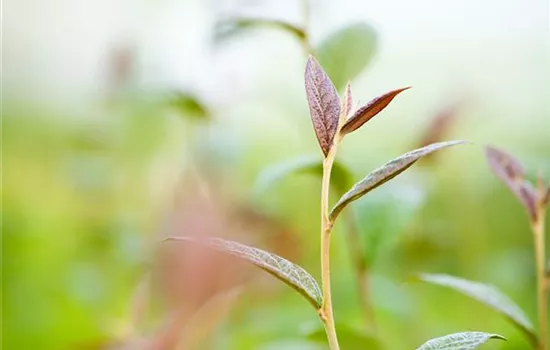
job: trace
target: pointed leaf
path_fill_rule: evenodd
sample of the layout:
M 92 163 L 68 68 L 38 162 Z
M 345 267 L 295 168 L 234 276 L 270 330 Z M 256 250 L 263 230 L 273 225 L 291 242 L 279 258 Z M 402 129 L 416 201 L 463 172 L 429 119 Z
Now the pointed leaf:
M 477 348 L 491 339 L 507 340 L 502 336 L 497 334 L 492 334 L 481 332 L 463 332 L 461 333 L 456 333 L 437 338 L 432 339 L 427 342 L 418 348 L 417 350 L 472 350 Z
M 186 241 L 202 245 L 237 257 L 245 260 L 266 271 L 282 281 L 294 289 L 301 294 L 317 309 L 322 306 L 322 293 L 315 279 L 309 273 L 299 266 L 281 257 L 263 250 L 245 245 L 235 242 L 213 237 L 205 239 L 199 239 L 191 237 L 169 237 L 165 240 Z
M 342 109 L 341 118 L 347 119 L 353 108 L 353 99 L 352 95 L 351 86 L 349 82 L 347 83 L 346 89 L 344 93 L 344 97 L 342 101 Z
M 375 170 L 362 180 L 356 184 L 347 192 L 339 200 L 330 213 L 330 220 L 334 222 L 339 213 L 350 203 L 359 198 L 398 175 L 414 164 L 419 159 L 424 156 L 441 149 L 463 143 L 465 141 L 449 141 L 447 142 L 435 143 L 422 148 L 411 151 L 387 163 L 381 167 Z
M 389 103 L 400 93 L 410 88 L 411 87 L 406 87 L 399 89 L 393 90 L 385 94 L 380 96 L 373 99 L 366 105 L 358 109 L 345 123 L 341 130 L 342 134 L 347 134 L 352 132 L 356 130 L 371 119 L 388 106 Z
M 452 276 L 443 274 L 421 274 L 418 278 L 422 281 L 451 288 L 487 305 L 505 316 L 529 336 L 530 340 L 536 342 L 537 337 L 530 321 L 521 309 L 509 298 L 495 287 L 491 285 L 475 282 Z
M 307 98 L 311 117 L 316 135 L 325 157 L 330 150 L 337 129 L 340 112 L 340 101 L 336 90 L 332 82 L 314 57 L 310 56 L 307 62 L 305 72 L 305 85 Z
M 537 197 L 534 189 L 531 184 L 524 179 L 524 170 L 519 161 L 509 154 L 501 150 L 491 147 L 486 147 L 486 158 L 489 165 L 494 174 L 508 187 L 520 201 L 526 209 L 531 220 L 535 222 L 538 216 L 537 201 Z
M 265 168 L 259 175 L 254 186 L 256 194 L 260 194 L 264 193 L 272 187 L 276 186 L 281 181 L 285 178 L 294 174 L 313 174 L 322 177 L 323 169 L 323 161 L 317 156 L 302 156 L 293 159 L 274 164 Z M 332 170 L 331 182 L 341 194 L 350 186 L 351 180 L 351 171 L 342 163 L 335 161 Z
M 373 57 L 376 50 L 376 32 L 371 26 L 363 22 L 360 22 L 351 24 L 340 29 L 335 32 L 322 41 L 315 51 L 320 62 L 338 89 L 343 89 L 347 81 L 353 79 L 369 64 Z

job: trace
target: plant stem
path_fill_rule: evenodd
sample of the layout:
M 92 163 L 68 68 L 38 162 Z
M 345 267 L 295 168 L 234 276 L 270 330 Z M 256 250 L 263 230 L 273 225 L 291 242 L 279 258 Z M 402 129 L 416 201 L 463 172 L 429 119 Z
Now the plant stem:
M 355 280 L 359 302 L 360 302 L 367 324 L 371 329 L 376 330 L 376 325 L 371 293 L 369 270 L 365 262 L 361 243 L 359 239 L 359 234 L 356 225 L 352 216 L 347 213 L 344 213 L 344 218 L 347 228 L 347 243 L 350 253 L 355 274 Z
M 547 346 L 547 296 L 548 286 L 545 268 L 545 244 L 544 229 L 545 225 L 544 218 L 544 213 L 541 213 L 540 217 L 532 225 L 532 229 L 534 236 L 534 241 L 536 261 L 537 283 L 538 314 L 539 332 L 539 339 L 538 350 L 546 350 Z
M 335 143 L 325 159 L 323 165 L 323 174 L 321 196 L 321 264 L 322 276 L 323 304 L 319 312 L 320 317 L 324 323 L 329 345 L 331 350 L 339 350 L 339 346 L 336 333 L 332 307 L 330 273 L 330 243 L 332 224 L 329 219 L 329 200 L 330 180 L 331 172 L 334 161 L 337 145 L 337 143 Z

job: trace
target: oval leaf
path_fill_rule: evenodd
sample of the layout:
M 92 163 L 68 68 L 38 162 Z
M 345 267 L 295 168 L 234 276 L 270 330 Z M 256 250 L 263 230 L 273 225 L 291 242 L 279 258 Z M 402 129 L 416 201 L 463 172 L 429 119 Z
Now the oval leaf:
M 376 50 L 376 32 L 371 26 L 363 22 L 357 22 L 349 25 L 340 29 L 329 36 L 317 47 L 315 51 L 319 61 L 333 81 L 338 89 L 343 89 L 347 81 L 355 78 L 370 62 Z
M 299 266 L 281 257 L 263 250 L 238 243 L 214 237 L 203 239 L 199 239 L 191 237 L 169 237 L 164 240 L 185 241 L 195 243 L 232 255 L 245 260 L 251 263 L 276 277 L 294 289 L 302 295 L 317 309 L 321 307 L 322 303 L 322 294 L 317 282 L 309 273 Z
M 429 145 L 409 152 L 387 163 L 381 167 L 375 170 L 362 180 L 356 184 L 347 192 L 339 200 L 330 213 L 330 220 L 333 222 L 341 211 L 350 203 L 398 175 L 414 164 L 420 158 L 438 150 L 458 144 L 464 143 L 464 141 L 449 141 Z
M 509 298 L 495 287 L 491 285 L 475 282 L 452 276 L 443 274 L 421 274 L 418 278 L 422 281 L 451 288 L 487 305 L 505 316 L 523 331 L 527 334 L 531 341 L 536 342 L 537 337 L 534 329 L 530 321 L 521 309 Z
M 340 112 L 340 102 L 335 86 L 314 57 L 310 56 L 307 62 L 305 72 L 305 85 L 307 98 L 311 117 L 316 135 L 323 153 L 326 157 L 330 150 L 337 129 Z
M 437 338 L 432 339 L 427 342 L 418 348 L 417 350 L 472 350 L 477 348 L 491 339 L 507 340 L 502 336 L 497 334 L 492 334 L 481 332 L 463 332 L 461 333 L 456 333 Z
M 411 87 L 406 87 L 399 89 L 393 90 L 385 94 L 380 96 L 373 99 L 366 105 L 360 108 L 346 121 L 341 130 L 341 134 L 347 134 L 352 132 L 356 130 L 371 119 L 388 106 L 391 101 L 400 93 L 410 88 Z
M 295 174 L 313 174 L 322 177 L 323 169 L 323 161 L 317 156 L 302 156 L 289 160 L 285 161 L 266 167 L 259 175 L 254 186 L 256 194 L 261 194 L 265 192 L 288 176 Z M 350 186 L 351 178 L 351 172 L 345 165 L 339 162 L 335 161 L 333 165 L 332 172 L 331 181 L 341 194 Z

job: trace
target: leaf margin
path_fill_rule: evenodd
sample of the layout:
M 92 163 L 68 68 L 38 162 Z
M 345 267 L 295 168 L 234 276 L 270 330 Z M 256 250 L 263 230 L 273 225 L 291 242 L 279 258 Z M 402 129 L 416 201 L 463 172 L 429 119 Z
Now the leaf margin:
M 498 334 L 481 332 L 473 331 L 469 331 L 463 332 L 454 333 L 430 339 L 415 350 L 439 350 L 437 349 L 446 350 L 472 350 L 485 343 L 492 339 L 507 340 L 506 338 Z M 458 339 L 454 341 L 459 343 L 454 346 L 456 347 L 448 347 L 454 345 L 445 342 L 445 341 L 449 340 L 453 341 L 453 338 L 460 337 L 464 337 L 466 336 L 477 336 L 477 343 L 473 344 L 465 344 L 474 346 L 472 347 L 465 348 L 463 342 L 461 345 L 460 341 L 464 341 L 464 339 Z
M 394 178 L 406 170 L 422 157 L 444 148 L 467 143 L 466 141 L 460 140 L 454 140 L 435 143 L 408 152 L 398 157 L 391 160 L 380 167 L 374 170 L 361 180 L 357 182 L 354 186 L 343 195 L 333 207 L 329 215 L 330 222 L 334 222 L 339 214 L 347 205 Z M 393 171 L 386 172 L 394 167 Z M 397 164 L 397 166 L 394 164 L 401 162 L 401 165 Z

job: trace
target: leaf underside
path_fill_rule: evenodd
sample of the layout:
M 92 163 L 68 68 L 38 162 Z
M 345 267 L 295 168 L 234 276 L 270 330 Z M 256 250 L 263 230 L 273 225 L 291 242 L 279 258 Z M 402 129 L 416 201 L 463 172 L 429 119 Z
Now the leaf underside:
M 338 94 L 331 80 L 313 56 L 310 56 L 307 62 L 305 72 L 305 87 L 311 118 L 318 141 L 323 153 L 326 157 L 332 146 L 333 140 L 337 130 L 341 107 Z
M 487 305 L 505 316 L 523 331 L 533 340 L 537 338 L 534 328 L 527 316 L 524 313 L 511 299 L 495 287 L 491 285 L 472 281 L 444 274 L 421 274 L 418 278 L 422 281 L 451 288 Z
M 420 158 L 438 150 L 455 145 L 464 143 L 464 141 L 449 141 L 436 143 L 409 152 L 387 163 L 381 167 L 375 170 L 362 180 L 354 185 L 350 190 L 343 195 L 333 208 L 330 214 L 330 221 L 334 221 L 339 214 L 347 205 L 400 174 L 415 163 Z
M 307 299 L 317 310 L 322 306 L 322 293 L 316 280 L 306 271 L 301 267 L 279 256 L 260 249 L 244 245 L 236 242 L 214 237 L 200 239 L 182 236 L 183 237 L 170 237 L 165 240 L 184 241 L 199 244 L 206 247 L 235 256 L 249 262 L 274 276 L 294 289 Z
M 432 339 L 427 342 L 418 348 L 416 350 L 472 350 L 477 348 L 491 339 L 507 340 L 500 335 L 481 332 L 463 332 L 461 333 L 456 333 Z
M 260 173 L 254 185 L 256 195 L 263 194 L 287 177 L 296 174 L 313 174 L 322 177 L 323 169 L 323 160 L 318 156 L 302 156 L 277 163 L 267 167 Z M 332 183 L 339 193 L 343 193 L 350 186 L 351 180 L 351 171 L 342 163 L 335 161 L 332 170 Z

